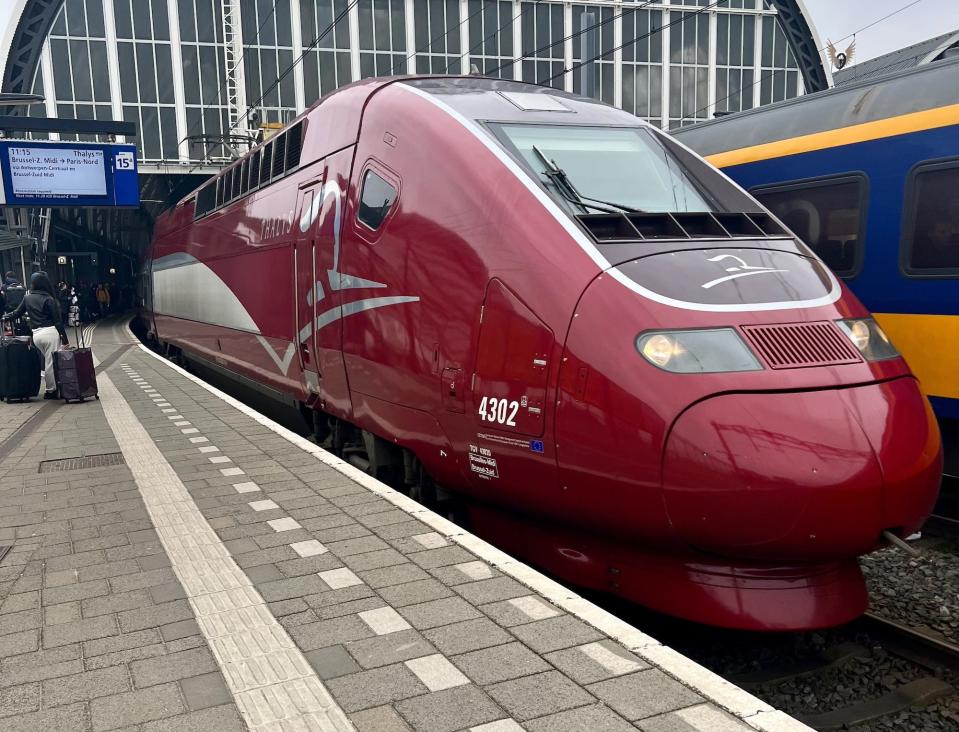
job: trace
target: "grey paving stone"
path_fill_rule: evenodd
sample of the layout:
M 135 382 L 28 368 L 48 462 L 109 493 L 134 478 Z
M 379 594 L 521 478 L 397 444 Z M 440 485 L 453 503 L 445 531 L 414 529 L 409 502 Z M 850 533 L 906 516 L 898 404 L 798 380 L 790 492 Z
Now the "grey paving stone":
M 6 717 L 14 715 L 22 715 L 39 710 L 41 689 L 40 684 L 36 683 L 30 683 L 12 687 L 0 688 L 0 717 Z M 0 729 L 4 726 L 6 722 L 0 722 Z
M 343 645 L 335 645 L 328 647 L 306 652 L 305 656 L 320 678 L 325 680 L 361 671 L 361 668 L 345 649 Z
M 341 562 L 330 552 L 323 554 L 279 562 L 272 566 L 279 570 L 280 576 L 295 577 L 312 574 L 341 566 Z
M 154 586 L 148 589 L 150 596 L 155 603 L 164 603 L 186 598 L 186 594 L 180 582 L 176 581 Z
M 379 588 L 379 595 L 391 605 L 397 607 L 425 602 L 452 596 L 452 592 L 443 584 L 433 579 L 425 579 L 419 581 Z
M 263 564 L 248 568 L 245 572 L 250 581 L 257 585 L 274 582 L 287 577 L 278 570 L 275 564 Z
M 116 619 L 111 615 L 107 615 L 75 621 L 64 625 L 54 625 L 45 627 L 43 635 L 43 642 L 44 648 L 52 648 L 57 646 L 97 639 L 117 635 L 118 631 Z
M 205 646 L 189 650 L 131 663 L 130 669 L 137 688 L 142 688 L 170 681 L 187 678 L 215 671 L 218 667 L 212 654 Z
M 88 729 L 86 710 L 86 705 L 82 703 L 77 703 L 72 705 L 43 710 L 3 720 L 3 732 L 49 732 L 53 730 L 71 731 Z
M 57 587 L 74 584 L 78 583 L 78 571 L 71 569 L 58 571 L 47 571 L 44 576 L 43 585 L 47 588 Z
M 0 605 L 0 613 L 18 612 L 19 611 L 35 609 L 39 607 L 40 601 L 40 594 L 37 590 L 8 596 Z
M 418 732 L 451 732 L 472 727 L 499 719 L 505 716 L 502 710 L 480 689 L 472 685 L 466 685 L 400 701 L 396 705 L 397 710 L 407 719 Z
M 549 671 L 540 674 L 498 683 L 487 688 L 488 693 L 509 712 L 514 719 L 521 721 L 594 703 L 596 699 L 557 671 Z
M 95 670 L 115 666 L 125 666 L 135 661 L 164 655 L 169 650 L 162 644 L 153 644 L 104 654 L 84 659 L 85 670 Z
M 356 673 L 332 679 L 326 682 L 328 688 L 338 703 L 347 713 L 394 702 L 413 696 L 425 693 L 427 689 L 404 664 L 398 664 Z
M 476 557 L 464 549 L 458 546 L 449 546 L 436 549 L 418 552 L 407 555 L 407 558 L 422 567 L 427 569 L 434 568 L 471 561 L 475 561 Z
M 84 582 L 135 573 L 142 570 L 136 560 L 132 559 L 104 563 L 82 568 L 79 571 L 79 581 Z
M 81 617 L 81 606 L 79 602 L 74 601 L 51 606 L 44 608 L 44 624 L 49 625 L 53 625 L 76 621 Z M 0 618 L 0 625 L 4 620 Z
M 80 644 L 74 644 L 53 649 L 18 655 L 0 660 L 0 682 L 4 685 L 13 685 L 83 672 L 83 665 L 80 656 Z
M 156 629 L 149 629 L 130 633 L 121 634 L 117 636 L 87 641 L 82 644 L 83 655 L 88 658 L 103 654 L 160 643 L 162 639 Z
M 159 629 L 164 641 L 168 642 L 195 635 L 199 635 L 201 631 L 196 621 L 192 619 L 180 621 L 161 626 Z
M 217 671 L 182 679 L 179 684 L 188 707 L 191 711 L 195 711 L 227 704 L 232 705 L 233 701 L 232 695 L 226 685 L 221 672 Z
M 480 609 L 499 624 L 505 627 L 511 627 L 522 624 L 532 623 L 535 619 L 515 605 L 510 599 L 481 605 Z M 563 611 L 543 598 L 527 593 L 525 597 L 531 597 L 547 614 L 551 613 L 555 616 L 561 615 Z
M 441 651 L 447 655 L 453 655 L 507 643 L 514 639 L 508 633 L 487 618 L 480 618 L 423 631 L 424 636 Z
M 111 578 L 109 581 L 113 592 L 118 593 L 161 585 L 176 581 L 176 577 L 171 568 L 162 567 L 138 573 Z
M 177 685 L 171 683 L 136 691 L 95 699 L 90 703 L 90 707 L 93 729 L 97 731 L 172 717 L 185 711 Z
M 392 664 L 419 657 L 434 654 L 436 650 L 417 631 L 410 629 L 347 643 L 346 647 L 350 654 L 358 661 L 360 665 L 367 669 Z
M 657 669 L 650 669 L 588 685 L 587 689 L 624 717 L 632 721 L 692 705 L 703 700 L 697 694 Z
M 105 595 L 111 592 L 107 580 L 94 580 L 92 581 L 66 585 L 45 589 L 43 593 L 42 602 L 44 606 L 85 599 Z
M 511 628 L 511 632 L 535 651 L 541 654 L 602 639 L 604 637 L 590 626 L 574 617 L 567 615 L 561 615 L 556 617 L 517 626 Z
M 312 650 L 372 636 L 372 631 L 357 615 L 351 615 L 299 626 L 289 629 L 289 633 L 298 646 L 305 651 Z
M 700 732 L 705 729 L 711 732 L 749 732 L 752 728 L 728 714 L 708 704 L 704 704 L 640 720 L 635 724 L 644 732 Z
M 526 723 L 527 728 L 532 732 L 599 732 L 635 732 L 635 727 L 604 705 L 598 704 L 550 715 L 532 720 Z M 695 732 L 691 729 L 687 732 Z
M 83 672 L 75 675 L 45 680 L 42 685 L 44 706 L 57 706 L 125 692 L 131 689 L 129 672 L 125 667 L 115 666 L 100 670 Z
M 383 602 L 381 598 L 372 596 L 370 597 L 317 608 L 313 612 L 321 619 L 329 619 L 351 614 L 358 613 L 378 608 L 383 606 Z
M 159 604 L 144 608 L 122 612 L 118 615 L 121 628 L 125 633 L 157 626 L 171 622 L 192 618 L 193 613 L 185 599 L 171 602 Z
M 323 592 L 305 596 L 303 599 L 311 608 L 316 609 L 342 605 L 349 602 L 374 596 L 372 589 L 363 584 L 359 584 L 335 590 L 330 590 Z
M 485 685 L 550 670 L 551 666 L 520 643 L 513 642 L 452 657 L 450 660 L 472 680 L 481 685 Z
M 325 592 L 330 588 L 316 575 L 291 578 L 286 578 L 261 584 L 257 588 L 266 601 L 273 601 L 306 596 Z
M 500 601 L 523 596 L 530 594 L 530 589 L 511 578 L 504 576 L 498 577 L 457 585 L 455 589 L 462 597 L 472 604 L 477 605 Z
M 358 732 L 411 732 L 411 728 L 391 706 L 381 706 L 351 714 L 350 718 Z
M 129 610 L 154 605 L 153 599 L 143 590 L 135 590 L 130 592 L 115 592 L 109 595 L 83 600 L 81 604 L 83 616 L 90 617 Z
M 457 597 L 452 597 L 409 606 L 398 609 L 400 613 L 417 629 L 427 629 L 481 617 L 481 613 L 468 603 Z
M 406 559 L 402 554 L 391 548 L 360 554 L 352 555 L 344 557 L 342 561 L 348 566 L 355 571 L 360 571 L 392 566 L 406 563 Z
M 371 587 L 376 588 L 422 580 L 431 578 L 426 571 L 414 564 L 408 562 L 401 565 L 390 566 L 376 569 L 358 571 L 357 574 Z
M 9 633 L 20 632 L 38 628 L 42 625 L 42 614 L 40 610 L 26 610 L 21 612 L 6 613 L 0 616 L 0 628 L 2 628 L 4 633 Z
M 548 654 L 544 657 L 560 670 L 579 684 L 587 684 L 596 682 L 619 675 L 649 668 L 649 664 L 629 652 L 623 647 L 611 640 L 605 640 L 598 643 L 600 647 L 610 654 L 625 661 L 620 669 L 612 670 L 595 660 L 584 652 L 582 645 Z
M 358 516 L 356 519 L 366 526 L 373 529 L 384 526 L 402 523 L 409 520 L 409 514 L 402 510 L 396 508 L 369 515 Z
M 294 598 L 286 600 L 276 601 L 268 603 L 268 607 L 270 611 L 275 617 L 279 618 L 286 615 L 289 615 L 306 611 L 309 607 L 302 598 Z

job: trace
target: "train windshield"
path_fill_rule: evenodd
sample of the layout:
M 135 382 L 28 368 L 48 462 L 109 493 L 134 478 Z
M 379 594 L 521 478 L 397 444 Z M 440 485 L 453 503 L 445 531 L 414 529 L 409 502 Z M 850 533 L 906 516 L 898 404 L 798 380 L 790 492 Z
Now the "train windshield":
M 553 193 L 579 213 L 596 211 L 681 212 L 713 212 L 724 210 L 709 197 L 689 172 L 654 133 L 644 128 L 499 124 L 494 127 L 501 140 L 518 153 Z

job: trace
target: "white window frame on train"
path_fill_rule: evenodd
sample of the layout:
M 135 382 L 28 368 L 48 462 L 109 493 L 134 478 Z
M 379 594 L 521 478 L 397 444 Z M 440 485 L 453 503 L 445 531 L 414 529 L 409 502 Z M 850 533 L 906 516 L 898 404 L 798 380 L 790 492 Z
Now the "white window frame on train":
M 869 211 L 869 205 L 871 201 L 871 188 L 869 176 L 864 171 L 850 171 L 839 174 L 802 179 L 780 183 L 756 186 L 749 189 L 749 193 L 755 197 L 766 209 L 770 208 L 759 198 L 765 194 L 779 194 L 855 183 L 859 185 L 859 213 L 857 239 L 851 269 L 833 272 L 843 280 L 854 280 L 863 270 L 865 255 L 865 241 L 867 234 Z M 808 241 L 804 243 L 815 251 Z M 777 219 L 779 215 L 769 209 Z
M 913 166 L 907 175 L 905 184 L 900 244 L 900 270 L 904 277 L 915 279 L 959 279 L 959 267 L 919 268 L 912 266 L 912 259 L 918 210 L 917 179 L 921 174 L 946 170 L 956 170 L 959 175 L 959 157 L 953 157 L 922 161 Z

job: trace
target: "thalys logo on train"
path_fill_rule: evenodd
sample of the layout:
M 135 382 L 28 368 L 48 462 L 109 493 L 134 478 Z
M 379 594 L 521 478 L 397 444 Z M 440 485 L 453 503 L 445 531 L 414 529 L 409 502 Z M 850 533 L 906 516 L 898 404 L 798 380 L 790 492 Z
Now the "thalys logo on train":
M 731 259 L 738 262 L 738 266 L 726 267 L 725 271 L 732 274 L 714 279 L 701 285 L 702 289 L 710 289 L 715 286 L 742 278 L 756 275 L 788 272 L 788 270 L 769 267 L 750 265 L 743 259 L 735 255 L 726 254 L 708 258 L 707 261 L 716 263 Z

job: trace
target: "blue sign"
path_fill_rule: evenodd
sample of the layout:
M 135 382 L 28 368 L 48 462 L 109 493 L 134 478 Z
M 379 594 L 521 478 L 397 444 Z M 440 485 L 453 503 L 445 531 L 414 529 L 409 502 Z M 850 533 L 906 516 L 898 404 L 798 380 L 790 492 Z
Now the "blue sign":
M 0 140 L 0 205 L 16 206 L 63 207 L 139 207 L 139 184 L 135 145 L 70 142 L 52 142 L 32 140 Z

